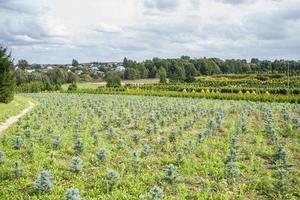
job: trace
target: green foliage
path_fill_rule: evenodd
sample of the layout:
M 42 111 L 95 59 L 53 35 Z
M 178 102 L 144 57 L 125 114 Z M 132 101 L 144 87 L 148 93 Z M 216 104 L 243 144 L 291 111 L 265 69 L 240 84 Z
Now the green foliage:
M 167 83 L 167 73 L 165 69 L 166 68 L 161 67 L 158 72 L 160 81 L 160 83 Z
M 121 85 L 121 79 L 117 74 L 110 72 L 108 72 L 106 76 L 107 87 L 120 87 Z
M 14 97 L 15 85 L 16 82 L 14 69 L 13 68 L 13 63 L 10 54 L 7 53 L 7 49 L 0 46 L 0 103 L 8 103 L 12 101 Z
M 76 59 L 73 59 L 72 62 L 72 66 L 77 67 L 78 67 L 79 63 Z
M 77 83 L 76 82 L 72 82 L 68 87 L 68 91 L 73 91 L 77 90 Z

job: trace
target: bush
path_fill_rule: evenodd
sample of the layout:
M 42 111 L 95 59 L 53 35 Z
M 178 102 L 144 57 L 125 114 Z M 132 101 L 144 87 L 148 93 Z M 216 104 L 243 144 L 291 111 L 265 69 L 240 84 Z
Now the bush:
M 108 73 L 107 74 L 106 79 L 107 85 L 105 86 L 110 87 L 121 87 L 121 79 L 117 74 L 110 72 Z
M 77 83 L 76 82 L 72 82 L 68 87 L 68 91 L 73 91 L 77 90 Z

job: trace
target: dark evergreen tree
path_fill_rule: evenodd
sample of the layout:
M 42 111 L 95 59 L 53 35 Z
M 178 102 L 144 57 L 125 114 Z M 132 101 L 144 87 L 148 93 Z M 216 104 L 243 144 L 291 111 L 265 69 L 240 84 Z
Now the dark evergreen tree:
M 14 96 L 15 85 L 16 81 L 15 74 L 13 67 L 13 63 L 11 57 L 12 56 L 8 53 L 6 48 L 0 47 L 0 102 L 7 103 L 8 103 L 13 100 Z

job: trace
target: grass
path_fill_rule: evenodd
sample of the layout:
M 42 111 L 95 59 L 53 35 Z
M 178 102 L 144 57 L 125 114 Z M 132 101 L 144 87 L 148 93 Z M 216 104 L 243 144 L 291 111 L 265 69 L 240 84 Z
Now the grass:
M 6 152 L 7 158 L 0 168 L 0 199 L 63 199 L 68 188 L 74 187 L 79 189 L 81 195 L 86 199 L 130 199 L 137 200 L 156 184 L 164 190 L 165 198 L 169 200 L 183 199 L 299 199 L 300 178 L 300 156 L 298 147 L 300 142 L 299 128 L 294 125 L 289 135 L 284 134 L 285 126 L 292 123 L 291 118 L 300 118 L 300 108 L 299 104 L 275 103 L 257 103 L 242 101 L 233 101 L 181 98 L 113 95 L 71 94 L 28 94 L 32 98 L 40 102 L 31 112 L 17 124 L 11 127 L 0 139 L 0 151 Z M 278 143 L 283 146 L 288 156 L 288 162 L 294 166 L 286 178 L 287 189 L 281 190 L 275 188 L 278 180 L 273 158 L 277 146 L 270 141 L 265 132 L 264 113 L 265 108 L 272 109 L 274 120 L 274 127 L 278 135 Z M 241 175 L 231 180 L 224 176 L 225 170 L 225 162 L 232 138 L 243 113 L 246 113 L 247 131 L 238 135 L 237 150 L 238 155 L 236 163 Z M 39 194 L 31 187 L 38 173 L 46 169 L 51 171 L 54 185 L 52 192 Z M 106 172 L 111 169 L 116 169 L 121 175 L 121 180 L 118 186 L 111 191 L 107 191 Z M 172 163 L 177 167 L 178 177 L 172 184 L 164 180 L 164 167 Z M 83 171 L 76 175 L 69 170 L 71 158 L 76 155 L 83 161 Z M 142 152 L 144 143 L 150 145 L 150 152 L 148 156 L 141 156 L 139 164 L 133 166 L 132 157 L 132 151 Z M 14 162 L 20 160 L 23 168 L 23 173 L 21 177 L 16 177 L 13 172 Z M 107 149 L 108 155 L 105 161 L 98 161 L 96 154 L 101 147 Z M 12 146 L 17 136 L 22 136 L 24 143 L 20 150 L 14 150 Z M 82 153 L 76 152 L 74 146 L 77 138 L 81 138 L 84 144 L 84 149 Z M 211 118 L 214 123 L 213 133 L 210 137 L 204 135 Z M 53 138 L 59 135 L 63 141 L 58 149 L 53 147 Z M 216 119 L 219 113 L 223 113 L 221 126 L 216 129 Z M 283 108 L 287 108 L 290 119 L 284 120 L 281 113 Z M 123 139 L 126 143 L 123 149 L 118 148 L 118 139 Z M 174 142 L 169 141 L 169 137 L 172 131 L 176 131 L 176 138 Z M 108 130 L 111 126 L 116 133 L 112 138 L 108 137 Z M 138 142 L 133 141 L 132 136 L 135 132 L 141 136 Z M 178 152 L 183 152 L 183 162 L 177 162 Z M 34 153 L 29 155 L 30 143 L 34 143 Z M 158 128 L 156 132 L 146 133 L 154 127 Z M 99 137 L 98 143 L 94 141 L 94 134 Z M 198 133 L 202 134 L 202 140 L 198 141 Z M 29 130 L 31 134 L 26 136 L 24 130 Z M 162 139 L 166 140 L 166 144 L 162 146 Z M 191 141 L 191 149 L 187 144 Z
M 7 104 L 1 103 L 0 104 L 0 123 L 5 121 L 5 120 L 11 116 L 13 116 L 17 114 L 27 107 L 28 106 L 29 98 L 17 95 L 16 95 L 13 101 Z
M 139 85 L 146 84 L 152 84 L 159 83 L 159 79 L 139 79 L 137 80 L 122 80 L 121 83 L 123 86 L 127 84 L 141 84 Z M 102 82 L 83 82 L 77 83 L 78 89 L 95 89 L 99 87 L 107 85 L 105 81 Z M 69 84 L 63 84 L 62 89 L 67 91 Z

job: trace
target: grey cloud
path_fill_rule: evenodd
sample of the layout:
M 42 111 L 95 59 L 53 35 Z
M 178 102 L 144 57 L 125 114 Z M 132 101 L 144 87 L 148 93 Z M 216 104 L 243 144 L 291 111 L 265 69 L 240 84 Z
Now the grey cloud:
M 255 2 L 255 0 L 216 0 L 216 1 L 229 4 L 237 5 L 238 4 L 242 4 L 251 3 Z
M 146 8 L 150 9 L 165 10 L 172 10 L 176 8 L 177 8 L 178 4 L 179 4 L 178 0 L 144 0 L 144 4 Z

